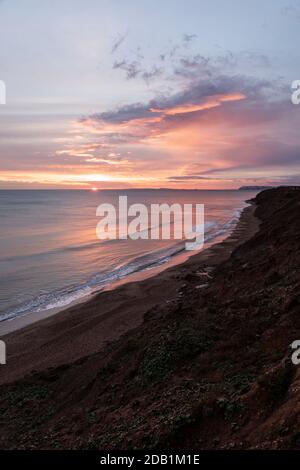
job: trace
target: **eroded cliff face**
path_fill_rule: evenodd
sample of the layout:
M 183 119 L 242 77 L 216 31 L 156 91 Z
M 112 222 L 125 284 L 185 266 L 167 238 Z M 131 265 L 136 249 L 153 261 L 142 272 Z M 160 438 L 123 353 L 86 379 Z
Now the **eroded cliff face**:
M 213 270 L 209 265 L 184 271 L 181 290 L 173 301 L 158 305 L 147 313 L 143 324 L 100 352 L 71 364 L 32 375 L 20 381 L 0 387 L 0 448 L 94 448 L 104 449 L 161 448 L 195 449 L 208 448 L 300 448 L 300 367 L 292 364 L 290 343 L 300 338 L 300 190 L 296 188 L 280 188 L 263 191 L 256 198 L 256 215 L 261 222 L 259 231 L 250 240 L 234 250 L 230 258 Z

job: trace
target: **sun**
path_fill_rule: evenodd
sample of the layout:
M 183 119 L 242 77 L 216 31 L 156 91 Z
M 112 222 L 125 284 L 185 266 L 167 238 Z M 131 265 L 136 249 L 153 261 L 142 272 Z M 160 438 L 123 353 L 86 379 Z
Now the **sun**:
M 96 192 L 98 191 L 98 188 L 97 187 L 93 187 L 92 186 L 91 191 Z

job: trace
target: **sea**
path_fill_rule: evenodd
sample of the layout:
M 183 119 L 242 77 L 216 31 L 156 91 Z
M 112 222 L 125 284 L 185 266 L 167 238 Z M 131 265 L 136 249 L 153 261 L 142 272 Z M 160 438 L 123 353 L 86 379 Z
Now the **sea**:
M 41 312 L 55 308 L 63 308 L 88 296 L 107 288 L 118 280 L 129 280 L 133 273 L 150 271 L 158 266 L 166 267 L 180 259 L 185 250 L 183 241 L 176 240 L 128 239 L 98 239 L 96 229 L 99 219 L 96 213 L 98 205 L 105 203 L 118 207 L 119 196 L 128 196 L 128 205 L 142 203 L 149 208 L 155 204 L 204 204 L 205 230 L 205 241 L 203 249 L 231 233 L 235 226 L 243 208 L 247 206 L 247 201 L 255 196 L 258 191 L 244 190 L 198 190 L 141 189 L 133 190 L 0 190 L 0 322 L 35 312 Z M 186 252 L 186 256 L 194 255 L 196 251 Z

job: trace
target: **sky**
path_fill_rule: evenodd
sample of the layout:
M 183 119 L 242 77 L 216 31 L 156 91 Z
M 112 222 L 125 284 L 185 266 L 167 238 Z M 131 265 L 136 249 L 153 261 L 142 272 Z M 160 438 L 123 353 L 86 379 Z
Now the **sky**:
M 42 0 L 0 0 L 0 79 L 6 84 L 6 105 L 0 105 L 0 189 L 111 188 L 154 187 L 216 189 L 228 189 L 248 185 L 300 184 L 300 107 L 291 103 L 291 83 L 300 78 L 299 50 L 300 36 L 300 0 L 209 0 Z

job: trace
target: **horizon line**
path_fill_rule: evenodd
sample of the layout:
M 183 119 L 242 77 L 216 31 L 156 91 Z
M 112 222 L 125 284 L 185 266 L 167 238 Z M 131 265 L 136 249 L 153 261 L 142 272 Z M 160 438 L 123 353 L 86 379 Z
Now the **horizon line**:
M 270 185 L 245 185 L 238 188 L 174 188 L 163 187 L 155 188 L 148 187 L 144 188 L 82 188 L 0 188 L 0 191 L 86 191 L 90 192 L 113 191 L 151 191 L 167 190 L 170 191 L 235 191 L 257 189 L 271 189 L 275 187 L 279 187 L 283 186 L 286 187 L 295 186 L 299 185 L 276 185 L 278 186 Z

